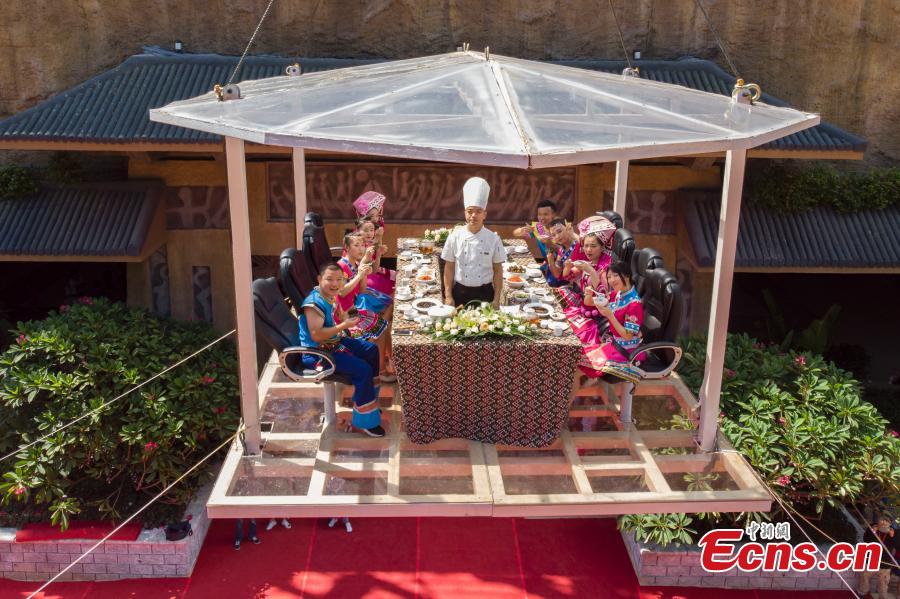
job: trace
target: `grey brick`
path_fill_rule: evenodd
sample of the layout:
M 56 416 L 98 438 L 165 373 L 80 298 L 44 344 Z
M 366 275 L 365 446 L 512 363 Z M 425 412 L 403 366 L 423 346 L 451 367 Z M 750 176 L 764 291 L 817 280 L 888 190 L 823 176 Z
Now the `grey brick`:
M 164 563 L 168 565 L 187 565 L 189 559 L 184 555 L 175 554 L 171 555 L 164 555 Z
M 107 564 L 98 564 L 85 564 L 83 568 L 84 573 L 89 574 L 103 574 L 107 573 Z
M 154 566 L 149 564 L 133 564 L 131 567 L 131 573 L 134 574 L 144 575 L 147 574 L 153 574 L 153 570 Z
M 177 566 L 173 565 L 154 565 L 153 570 L 153 574 L 157 576 L 166 577 L 173 577 L 177 576 Z

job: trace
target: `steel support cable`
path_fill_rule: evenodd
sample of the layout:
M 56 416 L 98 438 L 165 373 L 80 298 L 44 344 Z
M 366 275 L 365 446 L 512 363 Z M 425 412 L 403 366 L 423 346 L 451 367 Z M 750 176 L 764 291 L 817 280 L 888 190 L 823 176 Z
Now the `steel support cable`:
M 628 68 L 631 69 L 632 65 L 629 55 L 628 51 L 625 45 L 623 34 L 618 21 L 617 16 L 612 3 L 612 0 L 608 0 L 609 8 L 612 14 L 622 48 Z
M 252 35 L 241 56 L 238 63 L 228 80 L 226 85 L 230 85 L 241 67 L 249 50 L 253 43 L 271 8 L 275 0 L 269 0 L 268 4 Z
M 154 497 L 86 551 L 66 566 L 36 590 L 29 595 L 27 599 L 32 599 L 75 565 L 109 539 L 141 513 L 160 498 L 181 481 L 238 436 L 245 428 L 242 424 L 236 431 L 208 454 L 182 474 Z
M 733 73 L 737 79 L 742 79 L 738 73 L 737 69 L 726 50 L 721 40 L 715 27 L 712 22 L 706 9 L 701 0 L 694 0 L 700 9 L 712 33 L 719 48 L 730 67 Z
M 104 403 L 92 410 L 59 427 L 31 442 L 1 457 L 0 462 L 16 455 L 81 421 L 95 414 L 153 381 L 210 348 L 235 333 L 234 329 L 223 335 L 196 351 L 128 390 L 116 397 Z

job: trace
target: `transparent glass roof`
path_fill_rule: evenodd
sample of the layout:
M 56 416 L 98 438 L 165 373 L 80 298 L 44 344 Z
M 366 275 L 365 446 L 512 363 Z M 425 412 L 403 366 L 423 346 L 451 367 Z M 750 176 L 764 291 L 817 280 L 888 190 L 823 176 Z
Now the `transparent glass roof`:
M 728 97 L 674 85 L 558 65 L 471 52 L 454 53 L 292 76 L 240 82 L 241 99 L 220 102 L 213 92 L 149 111 L 151 120 L 267 144 L 390 156 L 528 168 L 712 152 L 756 146 L 818 124 L 819 116 L 788 108 L 762 104 L 736 104 Z

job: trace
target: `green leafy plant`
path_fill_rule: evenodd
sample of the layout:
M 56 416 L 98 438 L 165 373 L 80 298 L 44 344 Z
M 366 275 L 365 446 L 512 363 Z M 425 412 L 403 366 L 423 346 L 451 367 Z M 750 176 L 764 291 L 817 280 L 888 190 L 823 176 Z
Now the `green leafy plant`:
M 0 166 L 0 200 L 19 199 L 35 195 L 40 188 L 35 178 L 30 170 L 26 168 L 14 165 Z
M 847 373 L 813 353 L 783 352 L 778 346 L 762 344 L 745 335 L 729 335 L 725 358 L 725 372 L 720 403 L 720 429 L 785 503 L 809 518 L 820 518 L 826 507 L 849 503 L 897 502 L 900 497 L 900 440 L 875 407 L 861 399 L 860 385 Z M 703 379 L 705 360 L 705 339 L 697 337 L 683 341 L 685 353 L 678 369 L 686 384 L 697 394 Z M 710 527 L 740 527 L 748 519 L 768 519 L 781 513 L 776 504 L 771 514 L 703 514 L 697 517 Z M 629 516 L 620 523 L 624 529 L 636 531 L 640 527 L 673 527 L 678 515 Z M 686 479 L 687 483 L 698 489 L 714 481 Z M 684 428 L 682 418 L 672 422 L 673 427 Z M 664 545 L 661 535 L 653 541 Z
M 689 526 L 693 521 L 691 517 L 685 514 L 649 514 L 647 515 L 627 515 L 620 518 L 618 523 L 619 529 L 634 532 L 636 540 L 654 544 L 661 546 L 691 544 L 697 531 Z
M 83 420 L 0 463 L 0 500 L 6 513 L 0 519 L 9 525 L 31 520 L 48 520 L 65 528 L 72 516 L 116 520 L 129 515 L 197 462 L 237 428 L 239 415 L 235 351 L 228 342 L 221 342 L 186 363 Z M 158 318 L 141 309 L 86 297 L 49 315 L 45 320 L 18 324 L 15 341 L 0 356 L 0 455 L 8 453 L 111 400 L 217 337 L 209 325 Z M 154 525 L 177 518 L 210 471 L 201 467 L 141 515 L 144 524 Z
M 769 339 L 778 344 L 782 351 L 793 349 L 810 351 L 819 354 L 824 353 L 828 347 L 841 310 L 841 305 L 833 304 L 820 319 L 815 319 L 804 329 L 798 333 L 792 329 L 788 329 L 782 310 L 771 291 L 763 288 L 762 294 L 768 313 L 766 324 Z
M 770 163 L 762 167 L 751 169 L 748 178 L 748 195 L 751 201 L 781 213 L 796 213 L 812 209 L 819 206 L 829 207 L 839 212 L 857 212 L 865 210 L 878 210 L 900 203 L 900 168 L 874 168 L 862 172 L 842 171 L 824 165 L 805 166 L 783 163 Z
M 84 167 L 79 160 L 75 157 L 74 153 L 57 152 L 50 158 L 45 175 L 47 180 L 60 185 L 69 185 L 84 182 L 86 175 Z
M 442 319 L 435 323 L 428 329 L 428 333 L 436 340 L 448 341 L 472 340 L 484 337 L 507 338 L 517 337 L 529 339 L 536 337 L 540 332 L 536 324 L 530 323 L 521 316 L 509 314 L 493 308 L 490 304 L 483 302 L 478 306 L 472 305 L 456 312 L 450 317 Z

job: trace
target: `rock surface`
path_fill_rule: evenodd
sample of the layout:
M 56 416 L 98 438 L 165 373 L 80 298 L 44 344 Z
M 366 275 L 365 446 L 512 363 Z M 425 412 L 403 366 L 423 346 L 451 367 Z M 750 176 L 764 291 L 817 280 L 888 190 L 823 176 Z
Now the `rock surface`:
M 820 112 L 825 119 L 869 139 L 868 163 L 896 163 L 900 156 L 900 81 L 890 68 L 900 54 L 900 3 L 895 0 L 847 0 L 839 3 L 816 0 L 702 0 L 741 75 L 798 108 Z M 477 50 L 488 44 L 494 53 L 530 58 L 621 58 L 622 52 L 608 3 L 601 0 L 507 0 L 487 2 L 471 0 L 276 0 L 252 51 L 289 55 L 397 58 L 450 51 L 466 40 Z M 10 0 L 3 5 L 0 26 L 0 116 L 15 113 L 115 65 L 149 43 L 169 47 L 180 38 L 189 52 L 241 53 L 268 0 L 208 0 L 201 2 L 166 0 Z M 728 68 L 694 0 L 613 0 L 629 50 L 641 50 L 644 58 L 673 58 L 688 54 L 713 59 Z

